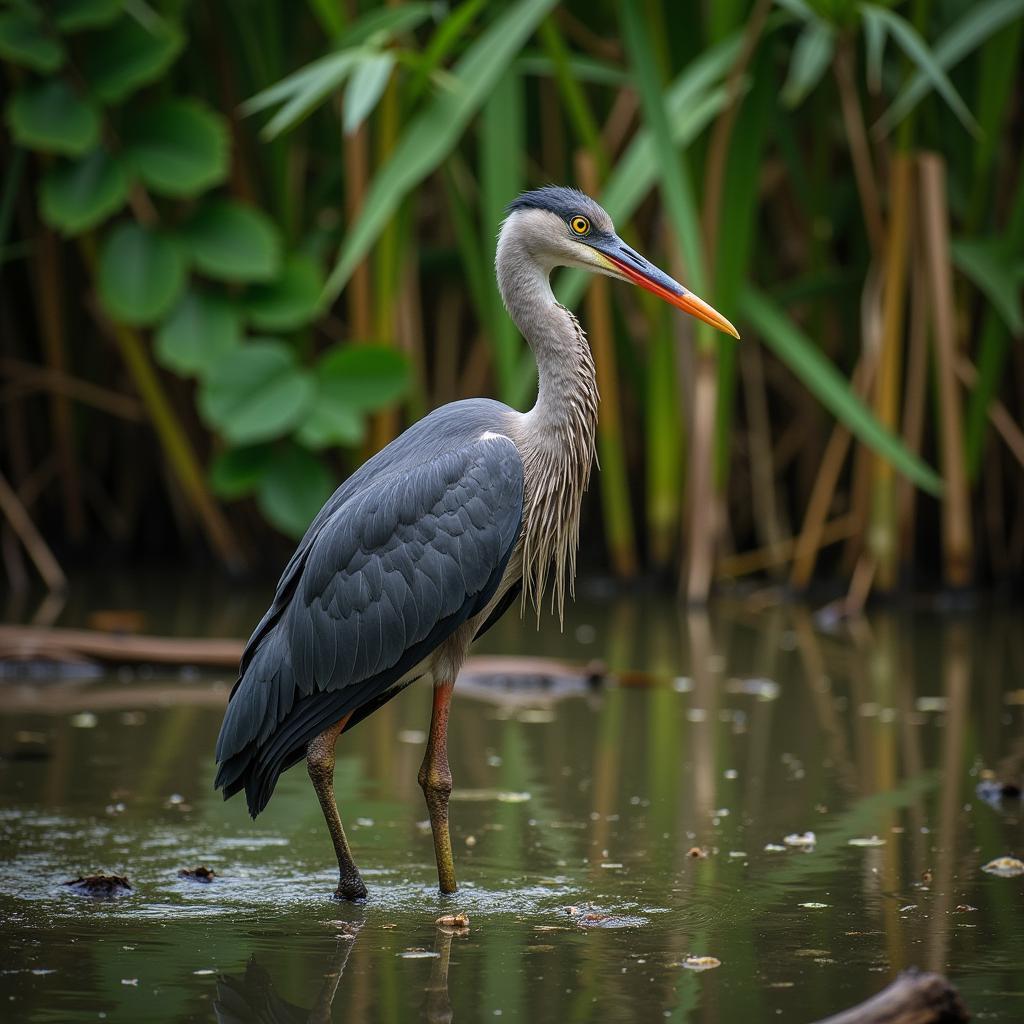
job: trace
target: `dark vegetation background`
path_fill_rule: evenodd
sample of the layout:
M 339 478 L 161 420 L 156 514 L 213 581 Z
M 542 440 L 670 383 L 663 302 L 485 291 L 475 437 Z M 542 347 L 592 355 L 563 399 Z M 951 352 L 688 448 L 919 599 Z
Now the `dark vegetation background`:
M 325 497 L 354 466 L 435 404 L 486 393 L 526 409 L 536 386 L 530 354 L 502 310 L 491 267 L 503 206 L 521 189 L 552 181 L 577 184 L 603 201 L 627 239 L 730 317 L 745 338 L 737 345 L 624 286 L 561 275 L 557 294 L 580 312 L 597 356 L 601 387 L 600 470 L 587 497 L 586 562 L 621 576 L 660 573 L 701 599 L 715 580 L 763 572 L 802 588 L 821 575 L 848 590 L 850 603 L 903 585 L 1018 585 L 1024 560 L 1024 311 L 1024 190 L 1021 38 L 1024 0 L 612 2 L 447 2 L 11 0 L 0 6 L 3 126 L 0 136 L 0 550 L 8 584 L 23 587 L 37 571 L 53 586 L 77 564 L 210 563 L 274 573 Z

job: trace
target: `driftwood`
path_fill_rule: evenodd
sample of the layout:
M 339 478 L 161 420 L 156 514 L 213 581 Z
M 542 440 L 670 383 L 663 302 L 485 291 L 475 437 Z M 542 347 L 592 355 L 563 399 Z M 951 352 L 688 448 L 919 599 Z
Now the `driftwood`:
M 87 630 L 17 626 L 0 626 L 0 660 L 30 660 L 79 661 L 84 657 L 106 662 L 121 663 L 149 663 L 187 665 L 200 665 L 237 668 L 244 645 L 244 641 L 233 639 L 179 638 L 110 633 Z
M 40 661 L 78 663 L 89 660 L 118 664 L 163 664 L 237 669 L 244 645 L 240 639 L 164 637 L 81 629 L 0 625 L 0 661 Z M 605 671 L 601 664 L 575 665 L 548 658 L 508 656 L 476 656 L 468 659 L 461 674 L 466 689 L 491 682 L 512 690 L 541 689 L 559 695 L 563 689 L 585 688 L 603 679 Z
M 926 973 L 910 970 L 899 975 L 895 981 L 876 995 L 852 1008 L 821 1021 L 816 1024 L 960 1024 L 969 1020 L 969 1015 L 957 991 L 945 977 L 935 973 Z

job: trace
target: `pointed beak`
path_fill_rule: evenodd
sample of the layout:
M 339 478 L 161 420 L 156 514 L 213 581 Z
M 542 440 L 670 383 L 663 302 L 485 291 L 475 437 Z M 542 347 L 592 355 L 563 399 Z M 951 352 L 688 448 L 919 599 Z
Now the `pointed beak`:
M 628 246 L 616 234 L 602 238 L 586 239 L 585 243 L 594 250 L 612 275 L 625 279 L 653 293 L 663 300 L 717 329 L 739 340 L 740 336 L 734 325 L 709 304 L 685 288 Z

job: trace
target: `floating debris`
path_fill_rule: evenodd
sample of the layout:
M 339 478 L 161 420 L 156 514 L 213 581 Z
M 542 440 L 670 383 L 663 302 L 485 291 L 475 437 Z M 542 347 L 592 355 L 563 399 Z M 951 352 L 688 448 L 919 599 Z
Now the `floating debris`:
M 398 958 L 412 959 L 439 958 L 440 954 L 438 952 L 419 948 L 411 948 L 397 954 Z
M 456 789 L 451 795 L 452 800 L 467 802 L 483 802 L 494 801 L 506 803 L 521 803 L 529 801 L 531 797 L 530 792 L 505 791 L 493 789 Z
M 81 712 L 72 716 L 70 721 L 71 727 L 86 729 L 95 728 L 98 723 L 98 719 L 96 715 L 91 712 Z
M 734 859 L 740 859 L 745 858 L 749 855 L 745 852 L 741 851 L 728 851 L 728 857 Z
M 121 984 L 127 986 L 137 987 L 139 983 L 139 978 L 121 978 Z
M 742 679 L 730 679 L 726 684 L 726 689 L 729 693 L 753 696 L 762 701 L 771 701 L 777 699 L 781 691 L 779 684 L 775 680 L 759 677 Z
M 954 913 L 965 913 L 976 912 L 979 908 L 966 904 L 960 904 L 955 907 Z
M 477 843 L 477 838 L 471 834 L 466 836 L 464 841 L 467 848 L 471 848 L 475 847 Z
M 693 955 L 689 955 L 678 965 L 688 970 L 699 972 L 705 971 L 717 968 L 721 966 L 721 961 L 716 957 L 705 955 Z
M 213 975 L 217 972 L 213 969 L 209 968 L 205 968 L 203 969 L 199 969 L 192 972 L 194 976 L 208 976 Z
M 942 696 L 922 696 L 916 699 L 915 706 L 917 711 L 924 713 L 940 713 L 947 710 L 947 699 Z
M 709 850 L 705 847 L 692 846 L 687 853 L 687 857 L 693 859 L 706 859 L 709 855 Z
M 981 868 L 984 872 L 1005 878 L 1016 877 L 1024 874 L 1024 862 L 1016 858 L 1008 856 L 1003 856 L 990 861 Z
M 458 912 L 460 913 L 444 915 L 436 919 L 435 923 L 442 931 L 449 932 L 453 934 L 464 934 L 469 932 L 469 916 L 464 912 Z
M 785 846 L 773 843 L 769 843 L 764 846 L 764 851 L 772 853 L 785 852 L 786 847 Z
M 821 902 L 806 902 L 798 904 L 799 908 L 808 909 L 826 909 L 831 905 Z
M 875 835 L 868 837 L 851 838 L 848 842 L 850 846 L 866 848 L 880 847 L 886 845 L 886 840 Z
M 214 870 L 205 866 L 196 866 L 198 867 L 188 869 L 184 868 L 178 871 L 178 877 L 187 879 L 204 884 L 210 884 L 215 880 L 216 874 Z
M 649 923 L 646 918 L 638 915 L 618 915 L 571 906 L 566 908 L 566 914 L 581 928 L 628 928 L 643 927 Z
M 556 717 L 554 710 L 544 708 L 522 708 L 514 716 L 517 721 L 524 724 L 549 724 L 555 721 Z
M 414 745 L 424 744 L 427 739 L 427 735 L 423 730 L 406 729 L 399 731 L 397 736 L 398 742 Z
M 807 831 L 803 833 L 796 833 L 790 834 L 784 837 L 783 842 L 788 847 L 811 850 L 816 846 L 816 834 L 812 831 Z
M 132 892 L 132 887 L 126 876 L 96 874 L 78 878 L 61 884 L 79 894 L 100 898 L 107 898 Z
M 1022 788 L 1017 782 L 997 779 L 990 773 L 986 773 L 988 777 L 983 778 L 976 787 L 976 793 L 978 797 L 990 805 L 998 809 L 1005 800 L 1019 800 L 1022 795 Z

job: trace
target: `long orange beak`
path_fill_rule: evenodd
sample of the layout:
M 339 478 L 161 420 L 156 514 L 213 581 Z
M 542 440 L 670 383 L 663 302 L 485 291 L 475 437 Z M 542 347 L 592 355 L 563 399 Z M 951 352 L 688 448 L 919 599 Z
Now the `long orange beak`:
M 587 239 L 586 243 L 596 251 L 623 276 L 635 284 L 653 293 L 665 301 L 715 328 L 739 340 L 740 336 L 733 324 L 709 304 L 688 290 L 626 245 L 616 235 L 609 238 Z

